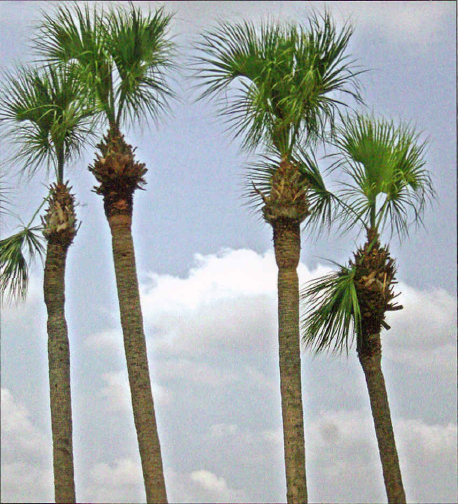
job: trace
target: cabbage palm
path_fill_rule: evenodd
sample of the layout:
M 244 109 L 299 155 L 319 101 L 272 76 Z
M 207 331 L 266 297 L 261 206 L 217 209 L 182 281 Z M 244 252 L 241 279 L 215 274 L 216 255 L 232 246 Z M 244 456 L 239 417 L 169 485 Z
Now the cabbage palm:
M 68 64 L 75 69 L 88 97 L 98 109 L 101 119 L 108 124 L 108 131 L 98 146 L 100 151 L 90 169 L 99 184 L 95 192 L 103 196 L 105 214 L 111 231 L 114 263 L 131 396 L 145 486 L 147 502 L 166 502 L 167 498 L 149 372 L 131 227 L 132 223 L 133 197 L 135 190 L 145 185 L 146 166 L 135 159 L 134 151 L 120 132 L 121 126 L 146 118 L 158 119 L 161 112 L 167 108 L 167 99 L 173 95 L 165 81 L 165 72 L 171 66 L 172 44 L 166 38 L 171 17 L 161 9 L 153 13 L 144 14 L 130 3 L 129 8 L 117 7 L 105 13 L 85 6 L 59 7 L 54 16 L 46 16 L 37 39 L 38 50 L 47 61 Z
M 421 222 L 425 204 L 434 194 L 429 173 L 425 168 L 424 152 L 426 143 L 420 141 L 413 128 L 403 125 L 395 126 L 393 122 L 362 115 L 345 118 L 334 143 L 340 149 L 334 168 L 341 168 L 348 177 L 340 194 L 345 202 L 343 217 L 346 228 L 361 226 L 367 234 L 366 243 L 357 250 L 348 266 L 341 266 L 338 271 L 310 282 L 302 294 L 307 305 L 302 326 L 304 343 L 319 352 L 327 350 L 338 352 L 347 351 L 355 339 L 357 352 L 366 380 L 381 460 L 387 496 L 390 503 L 406 503 L 386 388 L 381 365 L 381 330 L 390 328 L 385 321 L 386 312 L 399 310 L 403 307 L 392 301 L 398 296 L 394 292 L 396 267 L 387 247 L 380 244 L 380 235 L 386 228 L 402 237 L 408 235 L 409 214 L 413 213 L 413 222 Z
M 224 116 L 236 137 L 241 137 L 243 148 L 260 153 L 259 162 L 248 170 L 249 197 L 272 228 L 276 261 L 278 266 L 278 288 L 279 352 L 285 463 L 288 502 L 307 502 L 303 413 L 301 387 L 299 317 L 299 295 L 297 271 L 301 249 L 300 228 L 302 223 L 318 225 L 329 221 L 331 199 L 309 148 L 322 138 L 328 126 L 333 126 L 335 116 L 343 103 L 337 100 L 338 91 L 360 101 L 353 61 L 348 61 L 345 53 L 353 30 L 347 24 L 339 33 L 327 12 L 323 17 L 311 16 L 307 25 L 265 23 L 257 27 L 248 21 L 236 24 L 221 23 L 215 30 L 204 33 L 196 48 L 201 51 L 195 62 L 196 76 L 203 91 L 200 98 L 216 98 L 220 114 Z
M 42 227 L 32 226 L 33 220 L 18 233 L 1 241 L 0 246 L 2 285 L 11 287 L 13 294 L 24 295 L 27 282 L 27 264 L 23 251 L 28 246 L 30 253 L 42 251 L 36 232 L 41 229 L 47 242 L 44 278 L 44 296 L 48 314 L 47 326 L 54 478 L 56 502 L 75 502 L 74 468 L 73 461 L 70 371 L 70 355 L 67 324 L 65 318 L 65 268 L 68 249 L 77 233 L 74 197 L 70 192 L 71 188 L 64 181 L 64 169 L 67 163 L 78 154 L 91 132 L 91 110 L 79 99 L 82 95 L 81 85 L 72 72 L 61 67 L 37 69 L 21 67 L 14 72 L 4 74 L 0 99 L 0 123 L 4 136 L 11 141 L 12 155 L 11 160 L 19 164 L 32 176 L 42 167 L 50 169 L 55 173 L 55 182 L 51 185 L 46 200 L 49 206 L 42 221 Z

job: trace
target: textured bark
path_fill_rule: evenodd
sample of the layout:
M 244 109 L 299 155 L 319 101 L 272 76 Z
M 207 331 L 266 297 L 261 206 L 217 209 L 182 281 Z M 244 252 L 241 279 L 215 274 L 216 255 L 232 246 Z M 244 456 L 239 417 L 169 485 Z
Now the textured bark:
M 64 286 L 66 255 L 66 250 L 60 243 L 48 243 L 44 279 L 44 292 L 48 315 L 47 326 L 51 416 L 53 447 L 53 460 L 55 495 L 55 501 L 59 503 L 76 503 L 75 491 L 72 437 L 72 422 L 70 376 L 70 354 L 68 333 L 64 310 L 65 299 Z
M 402 480 L 400 467 L 393 429 L 387 393 L 383 374 L 381 366 L 381 352 L 380 333 L 369 336 L 373 346 L 372 351 L 365 352 L 359 354 L 359 359 L 364 372 L 368 390 L 378 445 L 382 465 L 384 480 L 389 504 L 406 504 L 406 498 Z
M 113 253 L 122 327 L 134 418 L 143 472 L 147 503 L 166 503 L 167 499 L 160 446 L 153 401 L 148 364 L 146 344 L 143 325 L 133 243 L 131 232 L 131 218 L 126 215 L 113 215 L 108 219 L 112 235 Z
M 109 224 L 112 236 L 112 246 L 119 303 L 131 397 L 143 474 L 147 503 L 166 503 L 167 499 L 160 445 L 156 422 L 151 386 L 136 269 L 134 248 L 131 230 L 134 191 L 145 184 L 144 175 L 147 170 L 144 164 L 136 161 L 132 146 L 126 143 L 116 124 L 111 124 L 107 134 L 98 146 L 101 154 L 96 154 L 95 165 L 88 167 L 100 184 L 94 191 L 103 196 L 105 213 Z
M 387 247 L 381 246 L 376 229 L 368 229 L 366 244 L 355 253 L 354 264 L 356 268 L 355 281 L 362 316 L 361 325 L 357 340 L 357 353 L 364 372 L 370 399 L 371 406 L 382 466 L 385 485 L 389 503 L 404 504 L 406 500 L 395 442 L 387 393 L 381 366 L 381 358 L 382 352 L 380 335 L 382 326 L 389 329 L 385 321 L 385 315 L 387 311 L 399 310 L 403 307 L 392 302 L 396 296 L 393 290 L 396 270 L 395 261 L 391 258 Z
M 299 323 L 299 291 L 297 271 L 300 255 L 300 224 L 296 221 L 288 219 L 278 219 L 273 222 L 275 256 L 278 267 L 278 324 L 280 377 L 284 444 L 285 465 L 287 489 L 287 500 L 288 504 L 307 503 L 307 493 L 305 463 L 305 450 L 304 427 L 301 385 L 301 365 Z

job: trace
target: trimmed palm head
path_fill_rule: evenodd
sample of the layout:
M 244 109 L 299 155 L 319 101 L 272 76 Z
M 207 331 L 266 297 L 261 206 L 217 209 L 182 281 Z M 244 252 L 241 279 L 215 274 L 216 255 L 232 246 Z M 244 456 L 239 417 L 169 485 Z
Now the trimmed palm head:
M 21 67 L 12 72 L 6 72 L 3 76 L 4 80 L 0 94 L 0 125 L 3 135 L 11 142 L 12 156 L 11 161 L 19 163 L 23 170 L 32 175 L 44 164 L 48 168 L 55 168 L 57 180 L 62 180 L 64 163 L 80 153 L 92 130 L 92 111 L 82 99 L 82 89 L 73 72 L 67 67 L 48 67 L 39 70 L 34 68 Z
M 307 26 L 292 24 L 279 25 L 271 22 L 262 24 L 259 29 L 249 22 L 236 24 L 220 23 L 218 29 L 203 34 L 203 41 L 196 46 L 203 54 L 195 59 L 196 78 L 200 79 L 199 87 L 204 88 L 201 98 L 212 96 L 219 98 L 220 113 L 227 116 L 236 136 L 242 136 L 244 148 L 255 149 L 261 142 L 274 147 L 282 158 L 290 156 L 294 146 L 305 138 L 309 140 L 321 137 L 328 122 L 332 124 L 341 102 L 334 97 L 336 91 L 344 92 L 359 100 L 357 73 L 345 53 L 353 30 L 347 24 L 339 33 L 327 12 L 320 19 L 315 15 L 310 18 Z M 238 85 L 235 91 L 227 97 L 226 92 L 233 82 Z
M 331 226 L 336 200 L 335 196 L 327 190 L 315 156 L 312 151 L 308 151 L 298 146 L 294 151 L 291 158 L 291 164 L 295 169 L 289 174 L 293 179 L 291 185 L 295 187 L 295 195 L 289 195 L 293 206 L 296 202 L 294 198 L 303 196 L 305 205 L 305 225 L 311 233 L 318 232 Z M 275 178 L 282 160 L 274 150 L 268 155 L 263 155 L 258 162 L 254 163 L 248 168 L 245 183 L 246 190 L 245 195 L 249 205 L 254 211 L 258 211 L 264 206 L 269 195 L 278 190 L 275 184 Z
M 91 9 L 87 4 L 82 8 L 76 3 L 71 7 L 59 6 L 53 15 L 45 14 L 36 42 L 38 53 L 46 59 L 56 63 L 61 62 L 73 64 L 78 71 L 80 80 L 85 84 L 87 94 L 91 96 L 106 119 L 119 127 L 121 122 L 129 119 L 134 120 L 150 117 L 157 119 L 159 113 L 167 107 L 167 99 L 174 95 L 165 80 L 166 72 L 172 65 L 173 45 L 167 38 L 171 15 L 165 14 L 162 8 L 153 13 L 144 14 L 130 3 L 128 10 L 118 5 L 107 12 L 99 12 L 95 6 Z
M 349 228 L 353 226 L 358 219 L 362 219 L 366 226 L 376 229 L 380 232 L 388 225 L 401 236 L 407 234 L 409 223 L 409 209 L 413 214 L 413 221 L 421 222 L 424 207 L 428 200 L 434 196 L 430 173 L 424 167 L 425 163 L 424 154 L 427 143 L 419 141 L 419 134 L 412 128 L 403 124 L 396 126 L 392 121 L 361 115 L 344 118 L 334 142 L 339 149 L 338 158 L 332 167 L 341 169 L 350 177 L 350 182 L 345 184 L 341 195 L 352 210 L 344 213 Z

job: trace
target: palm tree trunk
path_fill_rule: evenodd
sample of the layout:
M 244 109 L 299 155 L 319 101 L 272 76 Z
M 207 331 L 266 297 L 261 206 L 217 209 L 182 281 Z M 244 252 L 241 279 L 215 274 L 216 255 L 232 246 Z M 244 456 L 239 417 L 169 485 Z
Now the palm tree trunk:
M 50 186 L 49 205 L 43 221 L 43 234 L 48 241 L 44 275 L 44 297 L 48 315 L 47 326 L 51 417 L 53 448 L 53 460 L 55 499 L 58 503 L 76 503 L 75 491 L 72 434 L 71 386 L 70 381 L 70 352 L 67 326 L 65 316 L 65 272 L 68 249 L 76 234 L 76 216 L 74 210 L 74 198 L 66 184 L 57 183 Z
M 305 464 L 305 447 L 301 381 L 301 366 L 299 324 L 299 291 L 297 271 L 300 255 L 300 224 L 296 221 L 288 219 L 278 219 L 272 223 L 276 261 L 279 269 L 278 280 L 279 358 L 285 462 L 288 504 L 307 503 L 307 494 Z
M 156 422 L 147 357 L 147 351 L 143 325 L 137 276 L 133 241 L 131 231 L 131 216 L 124 214 L 115 214 L 108 217 L 112 238 L 113 253 L 122 327 L 134 418 L 137 434 L 147 500 L 148 503 L 167 503 L 167 498 L 159 439 Z
M 406 498 L 403 486 L 398 455 L 396 447 L 387 393 L 383 374 L 381 366 L 381 341 L 380 334 L 375 334 L 368 337 L 370 350 L 366 349 L 358 352 L 360 362 L 364 372 L 368 390 L 378 445 L 382 465 L 384 480 L 389 504 L 406 504 Z
M 52 432 L 53 446 L 53 458 L 55 497 L 56 503 L 72 503 L 76 502 L 75 492 L 72 435 L 72 423 L 70 373 L 70 354 L 68 333 L 64 310 L 65 298 L 65 268 L 67 252 L 67 247 L 59 243 L 48 242 L 44 276 L 44 294 L 48 315 L 47 323 L 50 394 Z

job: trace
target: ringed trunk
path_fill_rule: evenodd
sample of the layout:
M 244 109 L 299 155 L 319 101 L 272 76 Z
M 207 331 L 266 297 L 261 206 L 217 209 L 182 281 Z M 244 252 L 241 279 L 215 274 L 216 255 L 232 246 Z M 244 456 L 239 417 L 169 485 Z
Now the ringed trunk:
M 44 229 L 43 233 L 48 242 L 47 247 L 44 276 L 44 297 L 47 309 L 48 354 L 52 435 L 53 445 L 53 462 L 55 501 L 59 503 L 76 503 L 74 476 L 70 372 L 70 351 L 67 325 L 65 317 L 65 274 L 67 251 L 76 233 L 76 219 L 73 206 L 73 197 L 69 192 L 69 188 L 63 184 L 55 184 L 51 189 L 49 204 L 46 215 L 43 221 Z
M 113 256 L 120 312 L 133 412 L 142 467 L 147 503 L 167 503 L 167 498 L 162 460 L 151 386 L 136 267 L 134 247 L 131 230 L 133 201 L 133 192 L 145 183 L 143 176 L 146 172 L 145 165 L 135 161 L 132 147 L 127 144 L 115 125 L 111 125 L 108 134 L 99 146 L 101 152 L 90 169 L 100 183 L 95 192 L 103 195 L 105 212 L 111 231 Z

